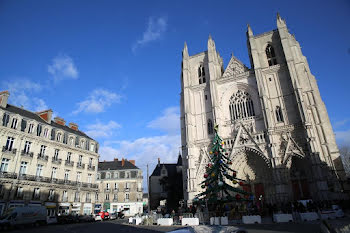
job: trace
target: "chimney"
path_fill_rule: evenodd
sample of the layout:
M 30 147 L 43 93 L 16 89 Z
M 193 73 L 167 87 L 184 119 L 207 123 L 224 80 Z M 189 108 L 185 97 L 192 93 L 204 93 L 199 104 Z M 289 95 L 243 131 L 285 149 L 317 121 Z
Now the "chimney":
M 69 124 L 69 128 L 70 128 L 76 131 L 78 130 L 78 125 L 76 123 L 70 122 Z
M 122 159 L 122 166 L 126 165 L 125 164 L 125 161 L 123 157 Z
M 8 100 L 8 98 L 10 94 L 8 91 L 1 91 L 0 94 L 0 105 L 1 107 L 6 108 Z
M 54 120 L 55 123 L 65 126 L 66 121 L 62 118 L 58 117 L 55 117 Z
M 118 161 L 118 158 L 114 158 L 114 161 Z
M 158 166 L 160 166 L 160 158 L 158 158 Z
M 129 160 L 129 162 L 135 166 L 135 160 Z
M 48 123 L 51 123 L 52 115 L 52 110 L 50 109 L 42 111 L 39 112 L 36 112 L 37 115 Z

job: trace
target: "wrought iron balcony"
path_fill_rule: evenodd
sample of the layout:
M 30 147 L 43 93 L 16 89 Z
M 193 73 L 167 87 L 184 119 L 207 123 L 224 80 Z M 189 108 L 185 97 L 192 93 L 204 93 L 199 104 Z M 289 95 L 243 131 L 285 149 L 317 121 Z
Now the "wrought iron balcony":
M 9 148 L 5 146 L 3 146 L 2 151 L 3 152 L 11 154 L 16 154 L 17 150 L 18 149 L 10 148 Z
M 73 161 L 65 160 L 65 164 L 66 166 L 70 166 L 73 167 L 74 166 L 74 162 Z
M 52 159 L 52 163 L 57 164 L 61 164 L 62 163 L 62 159 L 57 159 L 53 157 Z
M 17 179 L 18 175 L 15 173 L 1 172 L 0 173 L 0 178 L 4 178 Z
M 21 153 L 22 156 L 24 156 L 32 158 L 34 154 L 33 152 L 26 151 L 22 150 Z
M 95 170 L 95 166 L 89 165 L 87 167 L 88 170 L 93 170 L 94 171 Z
M 78 162 L 76 167 L 82 169 L 86 168 L 85 167 L 85 164 L 79 163 Z
M 37 157 L 38 160 L 47 161 L 48 161 L 48 156 L 47 156 L 43 154 L 39 153 Z

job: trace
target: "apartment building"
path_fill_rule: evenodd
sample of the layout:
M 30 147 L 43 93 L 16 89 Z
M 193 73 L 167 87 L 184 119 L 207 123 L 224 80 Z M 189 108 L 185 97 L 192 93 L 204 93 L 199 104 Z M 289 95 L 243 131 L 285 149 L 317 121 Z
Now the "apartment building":
M 78 125 L 74 123 L 66 124 L 65 120 L 59 117 L 52 118 L 52 109 L 39 112 L 33 112 L 8 104 L 9 92 L 3 90 L 0 94 L 0 188 L 0 214 L 7 208 L 16 206 L 33 205 L 43 205 L 47 207 L 50 215 L 74 213 L 80 214 L 85 213 L 89 214 L 93 212 L 94 202 L 98 191 L 98 187 L 95 181 L 97 172 L 98 158 L 98 142 L 94 140 L 78 129 Z
M 142 180 L 143 182 L 142 170 L 135 166 L 135 160 L 128 160 L 124 159 L 120 160 L 116 158 L 112 161 L 107 161 L 99 162 L 98 167 L 97 182 L 99 186 L 99 192 L 98 203 L 95 207 L 95 211 L 104 210 L 110 212 L 117 212 L 124 210 L 125 216 L 133 216 L 137 214 L 141 214 L 143 211 L 143 195 Z

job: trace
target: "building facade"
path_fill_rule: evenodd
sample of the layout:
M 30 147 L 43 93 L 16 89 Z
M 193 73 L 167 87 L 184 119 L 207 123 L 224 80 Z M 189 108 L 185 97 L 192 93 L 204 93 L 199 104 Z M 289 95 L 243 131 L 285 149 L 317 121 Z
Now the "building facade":
M 29 205 L 45 205 L 49 210 L 49 215 L 75 213 L 80 214 L 85 213 L 89 214 L 93 212 L 94 197 L 98 189 L 95 181 L 99 156 L 98 151 L 98 142 L 94 140 L 78 129 L 78 125 L 73 123 L 66 125 L 64 119 L 57 117 L 52 121 L 52 109 L 40 112 L 33 112 L 8 104 L 9 92 L 3 90 L 0 94 L 0 149 L 0 212 L 9 207 Z
M 340 198 L 342 189 L 337 181 L 338 175 L 333 161 L 340 157 L 334 134 L 325 105 L 321 98 L 316 80 L 311 72 L 306 58 L 303 54 L 299 43 L 288 30 L 285 20 L 277 14 L 277 29 L 255 36 L 248 24 L 247 40 L 251 69 L 232 55 L 227 68 L 223 68 L 223 60 L 217 51 L 213 39 L 209 37 L 207 51 L 191 56 L 190 57 L 186 43 L 183 52 L 181 82 L 181 126 L 184 186 L 185 199 L 190 203 L 195 195 L 203 191 L 199 183 L 204 179 L 203 175 L 210 156 L 209 151 L 214 132 L 212 127 L 217 124 L 219 128 L 219 134 L 223 139 L 223 145 L 227 150 L 232 163 L 231 168 L 237 171 L 237 177 L 246 180 L 248 184 L 242 187 L 264 201 L 272 203 L 308 198 L 319 200 Z
M 160 159 L 158 159 L 158 163 L 149 178 L 149 202 L 151 210 L 155 210 L 164 203 L 166 203 L 166 206 L 170 212 L 172 209 L 177 210 L 180 201 L 183 201 L 183 194 L 182 187 L 183 189 L 182 166 L 182 159 L 181 155 L 179 155 L 177 163 L 172 164 L 166 163 L 160 163 Z
M 125 216 L 132 216 L 143 213 L 143 195 L 142 180 L 143 182 L 142 170 L 137 167 L 134 160 L 128 160 L 124 159 L 120 160 L 116 158 L 112 161 L 107 161 L 99 162 L 98 167 L 97 182 L 99 186 L 99 193 L 98 202 L 94 211 L 98 211 L 102 210 L 110 212 L 118 212 L 124 210 Z

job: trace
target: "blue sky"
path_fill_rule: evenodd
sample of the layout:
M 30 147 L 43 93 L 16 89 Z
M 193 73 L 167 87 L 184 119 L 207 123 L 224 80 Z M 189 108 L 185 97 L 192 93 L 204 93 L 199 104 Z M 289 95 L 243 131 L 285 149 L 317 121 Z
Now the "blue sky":
M 179 108 L 181 53 L 185 40 L 188 45 L 190 55 L 206 50 L 208 35 L 211 34 L 226 66 L 232 53 L 250 68 L 246 43 L 246 24 L 250 24 L 255 34 L 275 29 L 277 11 L 285 19 L 290 30 L 301 44 L 303 53 L 307 57 L 312 72 L 317 78 L 322 97 L 325 103 L 339 143 L 350 143 L 349 79 L 350 49 L 350 2 L 345 0 L 325 1 L 125 1 L 53 1 L 41 0 L 31 1 L 1 0 L 0 5 L 0 90 L 11 90 L 10 102 L 16 105 L 21 105 L 34 111 L 49 108 L 68 122 L 76 122 L 80 128 L 100 142 L 101 148 L 100 152 L 101 160 L 109 160 L 114 157 L 136 159 L 136 164 L 144 169 L 147 162 L 152 170 L 159 156 L 163 162 L 175 162 L 180 147 L 179 118 Z

